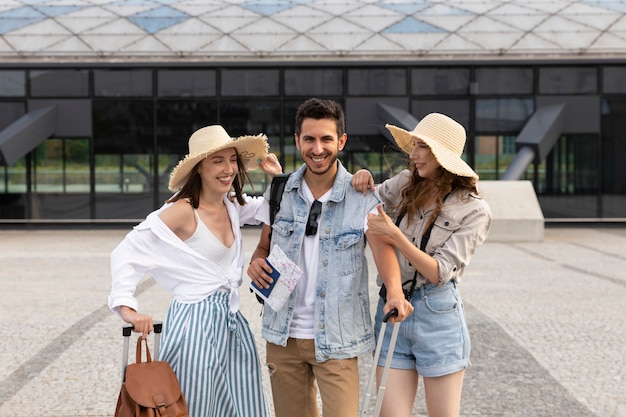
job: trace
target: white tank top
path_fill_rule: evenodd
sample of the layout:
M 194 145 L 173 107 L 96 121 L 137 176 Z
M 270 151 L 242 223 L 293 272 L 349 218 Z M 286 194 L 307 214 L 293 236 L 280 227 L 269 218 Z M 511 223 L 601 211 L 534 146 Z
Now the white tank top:
M 236 246 L 235 241 L 230 247 L 226 247 L 210 230 L 203 222 L 200 218 L 195 208 L 194 212 L 196 219 L 196 229 L 192 235 L 184 242 L 191 248 L 206 258 L 218 265 L 220 271 L 225 274 L 230 269 L 233 260 L 236 254 Z

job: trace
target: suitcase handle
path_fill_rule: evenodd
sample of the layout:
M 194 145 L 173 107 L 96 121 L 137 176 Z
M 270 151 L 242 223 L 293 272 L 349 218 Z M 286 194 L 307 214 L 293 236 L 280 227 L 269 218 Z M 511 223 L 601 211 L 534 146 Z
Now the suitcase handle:
M 390 318 L 393 317 L 397 317 L 398 315 L 398 310 L 395 308 L 394 308 L 388 312 L 383 318 L 383 322 L 386 323 L 387 323 Z
M 361 416 L 364 417 L 369 414 L 369 410 L 375 389 L 375 370 L 377 366 L 379 356 L 381 351 L 386 328 L 388 320 L 392 317 L 398 316 L 399 312 L 396 308 L 392 308 L 383 318 L 379 336 L 373 359 L 372 368 L 361 407 Z M 386 381 L 391 362 L 399 328 L 399 323 L 396 323 L 393 328 L 392 335 L 388 350 L 388 354 L 383 371 L 380 387 L 379 387 L 372 416 L 379 417 L 382 405 L 382 401 L 384 394 Z
M 122 329 L 123 337 L 129 337 L 133 331 L 134 327 L 132 323 L 127 323 L 122 326 Z M 153 324 L 154 333 L 159 334 L 162 332 L 162 321 L 154 321 Z
M 124 382 L 125 376 L 125 371 L 128 363 L 129 345 L 129 340 L 134 327 L 132 323 L 125 323 L 122 327 L 123 340 L 122 371 L 121 373 L 122 377 L 122 382 Z M 154 346 L 153 350 L 154 354 L 154 360 L 159 360 L 160 337 L 162 330 L 162 321 L 158 320 L 153 320 L 153 329 L 155 334 L 154 341 Z

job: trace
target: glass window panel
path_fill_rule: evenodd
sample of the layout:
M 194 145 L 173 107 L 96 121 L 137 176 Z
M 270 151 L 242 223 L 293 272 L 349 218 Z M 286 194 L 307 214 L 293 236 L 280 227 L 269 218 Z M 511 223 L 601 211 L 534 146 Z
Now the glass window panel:
M 626 93 L 626 66 L 621 66 L 619 67 L 607 67 L 603 68 L 603 93 Z
M 163 202 L 170 198 L 173 193 L 168 189 L 170 174 L 173 169 L 187 152 L 186 150 L 184 155 L 177 154 L 159 153 L 157 160 L 159 177 L 158 186 L 158 192 L 159 194 L 158 201 Z
M 601 182 L 602 195 L 601 216 L 608 218 L 626 218 L 626 139 L 626 98 L 615 98 L 613 99 L 604 99 L 602 105 L 603 110 L 601 118 L 602 124 L 602 147 Z
M 34 219 L 78 219 L 91 218 L 90 193 L 90 152 L 88 139 L 47 139 L 32 152 L 32 161 L 33 172 L 31 176 L 32 181 L 31 210 L 30 217 Z
M 512 68 L 506 67 L 496 67 L 492 68 L 477 68 L 475 72 L 477 86 L 476 95 L 497 94 L 533 94 L 533 72 L 531 68 L 522 68 L 516 67 Z
M 157 101 L 157 142 L 159 182 L 159 191 L 168 194 L 167 188 L 169 181 L 169 174 L 179 160 L 188 153 L 188 139 L 196 130 L 209 125 L 218 124 L 218 112 L 217 101 L 187 100 Z
M 154 117 L 154 105 L 152 101 L 94 100 L 93 105 L 93 113 L 94 147 L 95 153 L 116 154 L 134 153 L 141 154 L 151 154 L 154 149 L 154 137 L 153 133 Z
M 21 117 L 25 114 L 25 104 L 21 102 L 7 102 L 3 103 L 0 103 L 0 131 L 10 125 Z
M 237 136 L 264 133 L 269 136 L 277 136 L 281 134 L 280 111 L 280 103 L 275 101 L 237 100 L 235 101 L 223 101 L 220 105 L 221 124 L 232 137 Z
M 152 164 L 153 160 L 152 155 L 146 154 L 96 154 L 95 181 L 95 191 L 97 192 L 126 194 L 131 193 L 146 193 L 152 189 Z
M 527 99 L 514 98 L 510 99 L 480 99 L 476 100 L 476 130 L 483 132 L 505 132 L 514 131 L 517 133 L 524 125 L 530 116 L 534 111 L 534 103 L 532 99 Z
M 147 69 L 139 70 L 94 70 L 94 95 L 97 97 L 148 97 L 152 96 L 152 71 Z
M 548 67 L 539 69 L 539 90 L 540 94 L 588 94 L 597 92 L 597 73 L 596 68 L 588 67 Z
M 119 154 L 95 154 L 95 191 L 98 192 L 119 193 L 124 191 L 124 186 L 122 162 L 122 156 Z
M 504 174 L 514 158 L 516 153 L 515 146 L 516 136 L 499 136 L 479 135 L 474 138 L 474 170 L 479 176 L 481 180 L 497 180 Z
M 355 172 L 360 169 L 367 169 L 371 172 L 375 182 L 378 184 L 408 167 L 408 158 L 406 154 L 400 151 L 386 138 L 380 136 L 376 137 L 356 136 L 352 135 L 348 141 L 348 146 L 351 142 L 361 141 L 367 144 L 367 146 L 356 145 L 354 150 L 345 148 L 340 154 L 342 162 L 349 172 Z M 371 147 L 377 150 L 366 149 L 373 142 L 378 142 Z M 364 148 L 362 151 L 358 148 Z
M 38 193 L 30 195 L 33 207 L 31 218 L 36 219 L 91 219 L 91 214 L 90 193 Z
M 132 192 L 126 193 L 111 193 L 101 192 L 96 195 L 95 206 L 95 219 L 123 219 L 126 221 L 138 222 L 142 220 L 152 211 L 156 208 L 153 202 L 153 197 L 152 193 L 136 193 Z
M 158 153 L 173 153 L 182 156 L 188 153 L 188 140 L 192 133 L 201 128 L 209 125 L 218 124 L 218 110 L 217 101 L 188 100 L 157 101 L 157 145 Z
M 84 193 L 89 192 L 91 179 L 90 168 L 90 143 L 89 139 L 66 139 L 64 151 L 65 165 L 65 191 L 69 193 L 74 193 L 79 192 Z
M 30 70 L 30 89 L 32 97 L 87 97 L 89 90 L 89 72 L 86 70 Z
M 353 95 L 366 96 L 387 95 L 405 95 L 407 91 L 407 73 L 405 68 L 392 68 L 390 69 L 380 68 L 374 69 L 348 69 L 348 94 Z
M 498 178 L 497 167 L 497 136 L 477 136 L 474 138 L 474 142 L 475 156 L 474 154 L 475 164 L 474 169 L 481 180 L 495 180 Z
M 154 173 L 154 104 L 150 101 L 95 100 L 93 104 L 94 114 L 95 189 L 96 193 L 95 208 L 95 218 L 132 219 L 141 219 L 155 208 Z
M 19 160 L 13 165 L 7 167 L 6 174 L 6 189 L 7 193 L 25 193 L 27 189 L 27 185 L 26 181 L 27 177 L 26 162 L 26 156 Z
M 216 95 L 216 70 L 158 70 L 158 93 L 159 97 L 204 97 Z
M 411 70 L 411 90 L 413 95 L 467 95 L 469 90 L 470 74 L 468 69 L 464 68 L 416 68 Z
M 540 189 L 544 192 L 538 196 L 541 204 L 545 218 L 591 218 L 600 217 L 598 210 L 598 198 L 599 178 L 598 155 L 599 150 L 598 139 L 595 135 L 572 135 L 559 138 L 546 160 L 545 176 L 540 176 Z
M 47 139 L 33 151 L 33 163 L 34 171 L 32 188 L 33 192 L 46 193 L 90 193 L 90 148 L 88 139 L 55 139 Z
M 469 100 L 427 100 L 421 99 L 412 101 L 412 114 L 419 120 L 428 114 L 434 112 L 442 113 L 452 118 L 464 126 L 467 130 L 470 125 L 470 104 Z
M 34 150 L 33 161 L 33 171 L 34 171 L 32 188 L 33 192 L 64 192 L 64 182 L 63 157 L 63 139 L 48 139 L 41 144 Z
M 275 69 L 258 70 L 248 69 L 230 69 L 221 71 L 221 95 L 226 96 L 278 96 L 280 92 L 279 85 L 279 71 Z
M 2 70 L 0 73 L 0 97 L 22 97 L 26 95 L 26 84 L 25 71 L 19 70 Z
M 8 184 L 10 173 L 14 168 L 10 168 L 0 166 L 0 180 L 2 181 L 0 184 L 0 219 L 23 219 L 26 217 L 25 196 L 25 187 L 16 191 L 14 187 L 8 189 Z
M 343 71 L 339 69 L 288 69 L 284 71 L 285 85 L 285 95 L 290 96 L 312 96 L 335 95 L 343 95 Z

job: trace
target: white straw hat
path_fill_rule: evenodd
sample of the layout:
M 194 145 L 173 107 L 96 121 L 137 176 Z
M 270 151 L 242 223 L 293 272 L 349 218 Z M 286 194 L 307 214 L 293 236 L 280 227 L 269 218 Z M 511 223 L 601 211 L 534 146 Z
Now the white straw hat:
M 452 173 L 460 176 L 478 178 L 478 176 L 466 162 L 461 158 L 466 140 L 466 132 L 463 126 L 449 117 L 439 113 L 430 113 L 421 120 L 411 132 L 404 129 L 388 124 L 385 126 L 390 132 L 394 138 L 397 144 L 405 153 L 410 154 L 414 146 L 414 139 L 417 138 L 426 143 L 430 148 L 435 158 L 443 168 Z
M 236 138 L 231 138 L 222 126 L 218 125 L 212 125 L 200 129 L 193 133 L 188 142 L 189 152 L 177 165 L 171 173 L 168 188 L 172 191 L 176 191 L 182 188 L 194 166 L 201 160 L 211 154 L 224 149 L 232 147 L 236 148 L 247 170 L 259 168 L 258 161 L 265 159 L 268 155 L 269 147 L 266 134 L 261 134 L 254 136 L 249 135 Z

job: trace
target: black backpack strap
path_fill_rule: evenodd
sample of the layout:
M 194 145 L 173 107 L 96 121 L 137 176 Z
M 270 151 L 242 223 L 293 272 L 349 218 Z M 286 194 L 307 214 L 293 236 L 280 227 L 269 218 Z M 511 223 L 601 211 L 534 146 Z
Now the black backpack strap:
M 270 214 L 269 212 L 270 220 L 270 226 L 274 223 L 275 217 L 277 212 L 279 211 L 285 185 L 291 173 L 283 173 L 277 175 L 273 177 L 270 187 L 270 197 L 269 204 Z M 259 303 L 264 304 L 264 300 L 257 294 L 255 294 L 257 299 Z M 271 242 L 272 230 L 270 227 L 269 236 Z M 249 290 L 252 292 L 252 289 Z
M 274 222 L 276 214 L 279 211 L 285 185 L 291 173 L 283 173 L 277 175 L 273 177 L 270 188 L 270 198 L 269 202 L 270 210 L 270 224 L 271 226 Z
M 270 226 L 274 224 L 275 217 L 280 208 L 282 198 L 285 185 L 291 173 L 283 173 L 275 176 L 272 180 L 270 188 L 270 197 L 269 204 L 270 214 L 269 212 L 270 220 Z M 272 232 L 270 228 L 270 241 Z

